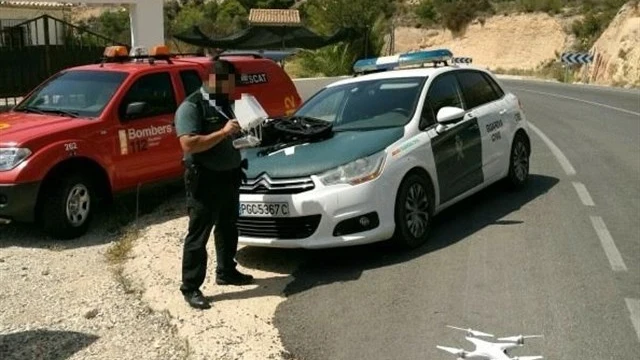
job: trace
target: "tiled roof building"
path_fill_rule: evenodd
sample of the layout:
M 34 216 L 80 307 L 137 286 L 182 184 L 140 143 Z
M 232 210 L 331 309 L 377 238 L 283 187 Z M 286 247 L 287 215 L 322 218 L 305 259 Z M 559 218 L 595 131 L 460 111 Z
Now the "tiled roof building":
M 297 26 L 301 25 L 299 11 L 294 9 L 251 9 L 248 20 L 251 24 L 262 25 L 292 26 Z

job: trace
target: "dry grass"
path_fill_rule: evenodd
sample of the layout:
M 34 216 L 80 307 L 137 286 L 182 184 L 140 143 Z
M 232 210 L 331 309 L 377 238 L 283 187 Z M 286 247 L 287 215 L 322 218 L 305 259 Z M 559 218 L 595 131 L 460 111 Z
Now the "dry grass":
M 302 66 L 299 59 L 295 57 L 294 57 L 289 60 L 285 62 L 284 70 L 292 79 L 304 77 L 306 72 L 304 68 Z
M 113 265 L 112 270 L 114 278 L 118 284 L 122 287 L 126 294 L 131 294 L 140 293 L 141 291 L 135 287 L 131 279 L 124 274 L 124 262 L 130 258 L 130 254 L 133 248 L 135 242 L 140 236 L 140 232 L 135 225 L 128 227 L 121 231 L 121 234 L 116 241 L 112 243 L 110 247 L 106 251 L 105 255 L 107 262 Z
M 134 245 L 135 240 L 137 240 L 140 236 L 139 230 L 134 227 L 127 229 L 125 229 L 121 236 L 107 249 L 106 253 L 106 257 L 109 263 L 114 264 L 120 264 L 127 260 Z
M 540 65 L 533 69 L 504 68 L 500 67 L 494 68 L 490 68 L 491 71 L 497 74 L 510 75 L 525 76 L 543 79 L 552 79 L 557 81 L 570 83 L 577 80 L 576 75 L 577 71 L 575 67 L 569 69 L 569 71 L 563 67 L 561 63 L 551 60 L 540 64 Z
M 123 271 L 124 271 L 122 266 L 116 266 L 113 270 L 114 277 L 116 281 L 123 289 L 126 294 L 135 294 L 139 292 L 134 285 L 130 278 L 125 276 Z
M 123 289 L 124 293 L 141 301 L 145 289 L 141 284 L 132 280 L 125 272 L 125 262 L 133 258 L 131 254 L 136 243 L 144 234 L 138 221 L 138 216 L 135 211 L 128 209 L 124 204 L 120 204 L 115 216 L 111 218 L 110 226 L 115 235 L 116 239 L 107 249 L 104 255 L 107 261 L 111 265 L 110 269 L 116 282 Z M 193 359 L 193 350 L 188 339 L 182 338 L 179 334 L 177 325 L 171 322 L 173 318 L 168 310 L 156 311 L 152 307 L 145 303 L 143 310 L 144 315 L 160 314 L 163 318 L 163 322 L 171 329 L 171 334 L 182 341 L 175 346 L 181 360 Z M 142 210 L 152 211 L 156 208 L 157 204 L 155 202 Z M 164 215 L 170 215 L 165 211 Z

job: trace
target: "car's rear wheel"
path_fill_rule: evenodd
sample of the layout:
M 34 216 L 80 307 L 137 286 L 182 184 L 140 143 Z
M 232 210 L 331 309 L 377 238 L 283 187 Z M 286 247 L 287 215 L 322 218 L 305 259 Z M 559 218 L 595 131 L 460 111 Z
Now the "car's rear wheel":
M 428 240 L 431 225 L 431 221 L 433 210 L 431 188 L 430 182 L 423 176 L 414 173 L 407 176 L 403 181 L 397 195 L 395 207 L 395 218 L 396 230 L 394 236 L 395 242 L 405 248 L 415 248 L 420 246 Z
M 507 179 L 511 188 L 518 189 L 524 187 L 529 177 L 529 170 L 530 148 L 529 144 L 525 136 L 519 133 L 515 137 L 512 146 L 510 156 L 509 171 Z
M 76 238 L 86 233 L 90 224 L 94 212 L 93 207 L 93 203 L 95 199 L 95 187 L 91 178 L 78 173 L 74 173 L 66 176 L 60 176 L 51 180 L 46 186 L 43 196 L 40 216 L 40 220 L 45 232 L 52 237 L 59 239 L 69 239 Z

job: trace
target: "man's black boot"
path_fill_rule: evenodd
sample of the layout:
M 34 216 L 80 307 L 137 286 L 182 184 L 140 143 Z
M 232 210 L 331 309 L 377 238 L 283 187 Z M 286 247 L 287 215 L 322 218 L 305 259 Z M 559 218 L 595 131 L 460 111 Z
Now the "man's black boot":
M 247 285 L 253 283 L 253 276 L 246 274 L 241 273 L 235 269 L 230 272 L 223 274 L 218 274 L 216 278 L 216 284 L 221 285 Z
M 205 298 L 200 290 L 191 291 L 183 293 L 185 299 L 190 306 L 197 309 L 207 309 L 211 308 L 210 304 Z

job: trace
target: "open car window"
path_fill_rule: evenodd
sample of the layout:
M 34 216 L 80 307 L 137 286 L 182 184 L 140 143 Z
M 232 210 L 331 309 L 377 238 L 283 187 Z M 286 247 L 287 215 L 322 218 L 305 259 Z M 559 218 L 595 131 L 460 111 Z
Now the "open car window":
M 426 78 L 421 77 L 398 78 L 371 80 L 327 88 L 323 90 L 311 99 L 298 110 L 295 115 L 315 118 L 333 122 L 333 130 L 364 130 L 402 126 L 406 125 L 414 115 L 417 103 Z
M 80 117 L 98 117 L 104 109 L 127 76 L 125 72 L 73 70 L 60 73 L 39 88 L 16 108 L 17 111 L 27 111 L 47 113 L 70 114 Z

